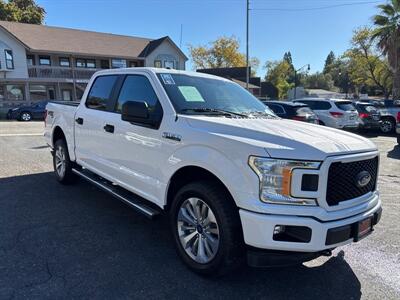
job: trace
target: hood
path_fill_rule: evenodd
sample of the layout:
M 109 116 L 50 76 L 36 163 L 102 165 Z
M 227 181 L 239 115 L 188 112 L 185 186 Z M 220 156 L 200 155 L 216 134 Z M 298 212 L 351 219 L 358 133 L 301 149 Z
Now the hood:
M 327 156 L 361 152 L 373 151 L 377 149 L 375 145 L 369 140 L 365 138 L 355 134 L 318 125 L 308 123 L 283 119 L 264 119 L 260 118 L 250 119 L 241 119 L 217 117 L 195 116 L 184 116 L 191 127 L 198 130 L 204 131 L 210 134 L 222 136 L 243 143 L 251 144 L 252 146 L 263 147 L 270 156 L 276 158 L 292 159 L 315 160 L 324 160 Z

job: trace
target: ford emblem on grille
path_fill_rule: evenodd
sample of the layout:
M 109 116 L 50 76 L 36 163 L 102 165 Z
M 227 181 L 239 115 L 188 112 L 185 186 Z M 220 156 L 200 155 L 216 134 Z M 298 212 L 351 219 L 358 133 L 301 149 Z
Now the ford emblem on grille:
M 371 174 L 367 171 L 363 171 L 359 173 L 358 173 L 356 177 L 356 185 L 360 188 L 365 187 L 371 180 Z

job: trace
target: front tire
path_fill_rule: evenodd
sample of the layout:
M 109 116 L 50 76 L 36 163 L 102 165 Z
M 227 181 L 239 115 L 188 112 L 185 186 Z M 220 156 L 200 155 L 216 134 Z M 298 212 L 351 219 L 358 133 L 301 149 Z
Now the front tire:
M 32 120 L 32 116 L 31 113 L 27 112 L 22 112 L 19 117 L 19 120 L 26 122 L 30 121 Z
M 170 213 L 170 225 L 174 239 L 178 254 L 187 266 L 193 271 L 202 275 L 220 275 L 225 274 L 241 265 L 244 254 L 244 244 L 242 234 L 242 230 L 238 210 L 231 197 L 224 188 L 220 185 L 210 181 L 201 181 L 188 184 L 180 189 L 173 200 Z
M 70 184 L 75 182 L 77 178 L 76 174 L 72 172 L 73 163 L 70 159 L 67 146 L 65 140 L 60 139 L 55 142 L 54 147 L 53 163 L 54 169 L 55 174 L 58 181 L 63 184 Z

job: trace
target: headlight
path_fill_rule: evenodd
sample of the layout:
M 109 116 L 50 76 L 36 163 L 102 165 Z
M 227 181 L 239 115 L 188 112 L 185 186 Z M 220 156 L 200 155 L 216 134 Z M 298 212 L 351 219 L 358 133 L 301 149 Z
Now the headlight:
M 318 169 L 320 165 L 320 162 L 299 161 L 274 159 L 250 156 L 249 161 L 250 166 L 258 176 L 260 181 L 260 200 L 267 203 L 301 205 L 316 205 L 315 199 L 304 199 L 291 197 L 291 185 L 292 171 L 297 168 L 304 169 Z

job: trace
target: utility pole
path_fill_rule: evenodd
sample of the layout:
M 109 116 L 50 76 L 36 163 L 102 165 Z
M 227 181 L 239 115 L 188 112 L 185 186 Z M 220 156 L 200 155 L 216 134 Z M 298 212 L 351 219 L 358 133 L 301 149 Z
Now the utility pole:
M 249 70 L 249 0 L 245 0 L 247 1 L 246 12 L 246 88 L 248 91 L 249 87 L 249 75 L 250 77 Z

